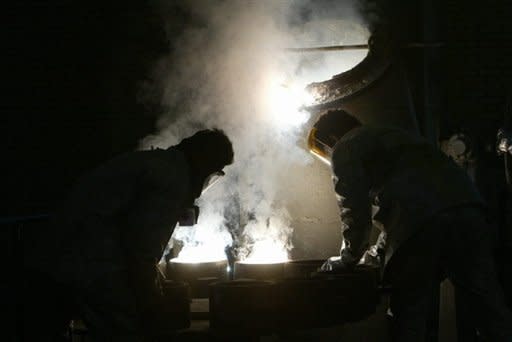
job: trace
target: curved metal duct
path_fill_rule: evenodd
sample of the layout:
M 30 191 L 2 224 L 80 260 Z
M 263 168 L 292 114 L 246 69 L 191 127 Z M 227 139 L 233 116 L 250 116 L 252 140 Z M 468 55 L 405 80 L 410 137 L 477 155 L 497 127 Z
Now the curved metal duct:
M 329 80 L 313 83 L 307 86 L 308 91 L 312 94 L 317 104 L 326 105 L 333 102 L 339 101 L 356 94 L 370 85 L 383 75 L 383 73 L 387 70 L 391 63 L 391 50 L 386 37 L 379 37 L 372 35 L 368 42 L 369 52 L 363 61 L 350 70 L 334 76 Z
M 315 97 L 315 103 L 306 109 L 312 113 L 311 120 L 315 121 L 321 113 L 329 109 L 342 109 L 352 114 L 365 124 L 371 123 L 390 124 L 401 127 L 414 133 L 419 133 L 412 93 L 409 87 L 409 82 L 397 48 L 385 30 L 377 31 L 369 38 L 369 52 L 363 61 L 350 70 L 334 76 L 329 80 L 308 84 L 307 89 Z

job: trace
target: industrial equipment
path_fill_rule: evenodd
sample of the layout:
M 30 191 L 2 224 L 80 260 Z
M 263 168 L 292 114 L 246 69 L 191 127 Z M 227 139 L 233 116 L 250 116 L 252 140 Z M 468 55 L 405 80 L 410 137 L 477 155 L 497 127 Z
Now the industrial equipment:
M 167 262 L 166 276 L 168 279 L 187 282 L 190 285 L 192 298 L 208 298 L 209 292 L 209 285 L 215 282 L 228 280 L 228 264 L 227 260 L 223 260 L 207 262 L 182 262 L 175 258 Z
M 242 279 L 265 280 L 275 280 L 284 278 L 284 270 L 285 264 L 284 262 L 272 263 L 253 263 L 240 261 L 236 261 L 234 267 L 234 271 L 233 275 L 234 279 Z

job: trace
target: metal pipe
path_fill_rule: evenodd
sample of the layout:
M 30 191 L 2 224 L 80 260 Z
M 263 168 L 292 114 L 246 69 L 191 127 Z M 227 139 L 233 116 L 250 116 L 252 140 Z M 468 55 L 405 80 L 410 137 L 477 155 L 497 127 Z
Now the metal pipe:
M 283 50 L 290 52 L 310 52 L 333 51 L 356 50 L 364 50 L 369 49 L 369 44 L 355 44 L 353 45 L 347 45 L 325 46 L 316 47 L 300 48 L 286 48 Z M 418 42 L 413 42 L 404 46 L 407 48 L 437 48 L 445 46 L 445 42 L 434 42 L 430 43 Z
M 369 49 L 369 45 L 367 44 L 357 44 L 353 45 L 347 45 L 325 46 L 318 47 L 300 48 L 286 48 L 283 50 L 290 52 L 308 52 L 329 51 L 333 51 L 354 50 L 358 50 Z

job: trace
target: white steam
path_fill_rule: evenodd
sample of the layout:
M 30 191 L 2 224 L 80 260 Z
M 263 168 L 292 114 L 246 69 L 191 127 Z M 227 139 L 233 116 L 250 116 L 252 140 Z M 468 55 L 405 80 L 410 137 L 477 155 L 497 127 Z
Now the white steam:
M 196 261 L 212 260 L 223 257 L 224 247 L 231 244 L 232 232 L 244 243 L 239 252 L 241 258 L 278 259 L 285 260 L 292 246 L 290 240 L 293 231 L 285 204 L 276 200 L 278 193 L 280 199 L 288 190 L 279 185 L 287 173 L 308 163 L 312 160 L 303 147 L 304 125 L 309 120 L 309 113 L 298 109 L 309 101 L 309 96 L 303 89 L 311 82 L 324 80 L 357 64 L 365 55 L 366 51 L 318 53 L 292 53 L 282 50 L 287 47 L 305 47 L 338 44 L 366 43 L 368 32 L 352 21 L 340 21 L 335 17 L 355 18 L 352 3 L 340 1 L 325 1 L 330 7 L 315 7 L 323 1 L 209 1 L 196 0 L 179 2 L 176 6 L 190 15 L 190 25 L 177 36 L 171 37 L 173 54 L 161 60 L 155 71 L 155 76 L 163 90 L 162 103 L 168 110 L 159 121 L 159 134 L 145 138 L 141 147 L 156 146 L 167 147 L 203 128 L 221 128 L 233 142 L 236 162 L 225 169 L 226 177 L 199 200 L 201 211 L 198 227 L 176 229 L 173 238 L 184 242 L 183 256 Z M 177 18 L 169 17 L 169 24 Z
M 218 211 L 213 208 L 204 209 L 199 218 L 197 223 L 193 228 L 189 227 L 182 227 L 178 226 L 173 233 L 173 238 L 181 242 L 183 246 L 180 251 L 179 258 L 173 261 L 178 261 L 182 260 L 186 262 L 218 261 L 227 259 L 224 248 L 232 243 L 232 239 L 230 234 L 225 228 L 225 218 L 221 211 Z

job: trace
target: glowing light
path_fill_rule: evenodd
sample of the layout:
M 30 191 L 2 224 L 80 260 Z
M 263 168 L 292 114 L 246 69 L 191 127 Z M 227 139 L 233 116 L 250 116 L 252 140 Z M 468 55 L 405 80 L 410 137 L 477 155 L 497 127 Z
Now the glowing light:
M 224 217 L 219 213 L 213 213 L 205 212 L 200 215 L 198 224 L 192 227 L 177 227 L 174 232 L 172 239 L 181 242 L 183 246 L 179 252 L 178 256 L 172 260 L 173 262 L 194 263 L 213 262 L 226 260 L 225 248 L 232 243 L 232 238 L 228 231 L 224 227 Z
M 249 255 L 246 259 L 242 260 L 243 263 L 263 264 L 270 263 L 279 263 L 288 261 L 288 253 L 285 246 L 283 246 L 282 242 L 276 240 L 272 240 L 264 240 L 256 241 L 252 247 L 251 251 Z
M 283 77 L 279 77 L 275 75 L 271 75 L 265 82 L 263 92 L 264 105 L 263 112 L 272 123 L 282 129 L 295 128 L 305 123 L 309 118 L 309 113 L 301 108 L 315 101 L 313 97 L 305 88 L 305 87 L 290 81 L 286 81 Z
M 227 260 L 225 255 L 222 256 L 218 255 L 216 256 L 203 254 L 204 248 L 187 248 L 187 252 L 186 250 L 185 253 L 180 253 L 178 257 L 170 260 L 171 262 L 180 263 L 198 263 L 215 262 Z
M 324 163 L 329 166 L 331 166 L 331 160 L 325 157 L 313 150 L 310 150 L 311 153 L 320 160 Z

